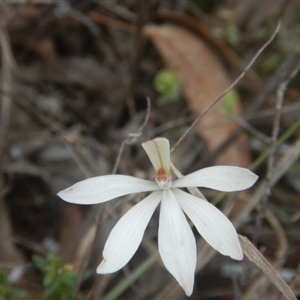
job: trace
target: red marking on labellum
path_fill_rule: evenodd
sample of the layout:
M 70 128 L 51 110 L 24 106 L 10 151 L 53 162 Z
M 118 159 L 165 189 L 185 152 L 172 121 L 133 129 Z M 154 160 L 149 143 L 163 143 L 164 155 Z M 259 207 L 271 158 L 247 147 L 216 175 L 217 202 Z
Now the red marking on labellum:
M 161 168 L 157 171 L 156 176 L 156 180 L 160 182 L 164 182 L 168 181 L 169 177 L 166 173 L 164 169 L 162 168 Z

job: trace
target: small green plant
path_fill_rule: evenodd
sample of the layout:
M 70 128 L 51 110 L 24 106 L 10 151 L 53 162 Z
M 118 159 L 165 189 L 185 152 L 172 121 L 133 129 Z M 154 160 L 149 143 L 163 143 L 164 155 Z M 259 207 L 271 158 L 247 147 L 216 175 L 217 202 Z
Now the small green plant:
M 6 279 L 4 272 L 0 271 L 0 300 L 15 300 L 28 299 L 28 294 L 27 292 L 20 289 L 14 288 L 10 286 Z
M 179 100 L 180 92 L 180 85 L 178 79 L 174 73 L 171 70 L 167 69 L 162 69 L 155 75 L 154 82 L 154 86 L 155 90 L 159 93 L 158 102 L 159 105 L 163 105 L 168 103 L 177 101 Z
M 221 104 L 226 116 L 230 119 L 234 114 L 235 107 L 236 107 L 239 100 L 239 96 L 237 92 L 234 90 L 230 90 L 223 98 Z
M 43 279 L 43 283 L 45 290 L 44 296 L 48 300 L 55 300 L 59 299 L 62 300 L 77 299 L 81 299 L 81 295 L 74 295 L 77 285 L 79 281 L 79 275 L 68 269 L 64 261 L 60 258 L 53 254 L 48 254 L 47 258 L 37 255 L 34 256 L 33 259 L 35 265 L 44 275 Z

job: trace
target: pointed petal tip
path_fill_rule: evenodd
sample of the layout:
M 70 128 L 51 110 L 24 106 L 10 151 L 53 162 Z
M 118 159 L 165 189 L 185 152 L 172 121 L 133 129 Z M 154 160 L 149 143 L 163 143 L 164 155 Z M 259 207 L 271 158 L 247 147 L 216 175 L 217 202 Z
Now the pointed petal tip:
M 194 277 L 193 280 L 189 282 L 185 282 L 185 283 L 177 281 L 178 283 L 184 291 L 184 292 L 188 298 L 189 297 L 191 296 L 193 292 L 194 282 Z
M 103 259 L 97 268 L 96 271 L 97 274 L 109 274 L 114 273 L 120 270 L 122 267 L 121 268 L 111 263 L 105 258 L 103 258 Z
M 232 259 L 239 261 L 242 261 L 244 256 L 242 250 L 239 252 L 235 253 L 232 255 L 233 254 L 229 255 Z
M 254 180 L 253 184 L 255 184 L 257 181 L 259 177 L 259 176 L 253 173 L 255 176 L 254 175 Z
M 193 283 L 191 286 L 185 287 L 182 286 L 183 289 L 187 297 L 190 297 L 192 295 L 193 291 Z
M 250 187 L 254 184 L 255 184 L 259 177 L 259 176 L 254 173 L 251 171 L 247 169 L 244 170 L 247 170 L 249 173 L 249 181 Z M 251 181 L 252 179 L 252 185 L 251 182 Z M 251 178 L 250 180 L 250 178 L 251 176 Z
M 228 256 L 232 259 L 239 261 L 242 261 L 244 256 L 241 248 L 240 245 L 235 243 L 235 246 L 234 244 L 229 247 L 228 248 L 229 244 L 224 250 L 224 248 L 220 249 L 215 249 L 223 255 Z
M 67 189 L 61 191 L 57 193 L 57 196 L 61 198 L 63 200 L 67 202 L 71 202 L 69 201 L 68 200 L 68 193 L 71 188 L 67 188 Z
M 96 273 L 99 274 L 104 274 L 102 271 L 102 267 L 104 260 L 104 258 L 98 266 L 96 270 Z
M 192 291 L 184 290 L 185 293 L 187 297 L 190 297 L 192 295 L 193 289 Z
M 237 238 L 234 243 L 230 243 L 231 245 L 231 247 L 227 249 L 227 254 L 230 258 L 238 261 L 242 261 L 244 256 L 242 248 L 237 235 Z
M 104 257 L 103 259 L 97 268 L 96 271 L 97 274 L 106 274 L 116 272 L 113 270 L 111 271 L 107 270 L 106 265 L 107 267 L 106 260 Z
M 81 204 L 86 205 L 91 203 L 85 203 L 85 199 L 86 198 L 82 197 L 78 199 L 76 196 L 76 191 L 73 190 L 74 185 L 57 193 L 57 196 L 61 198 L 63 201 L 74 204 Z

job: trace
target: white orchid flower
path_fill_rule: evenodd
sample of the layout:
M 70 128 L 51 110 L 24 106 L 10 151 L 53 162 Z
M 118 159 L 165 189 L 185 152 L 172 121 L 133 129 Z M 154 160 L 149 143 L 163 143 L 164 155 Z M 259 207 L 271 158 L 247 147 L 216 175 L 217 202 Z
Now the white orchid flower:
M 157 206 L 161 203 L 159 223 L 158 242 L 159 252 L 162 260 L 167 269 L 175 278 L 184 290 L 187 296 L 191 296 L 193 289 L 197 255 L 195 238 L 184 213 L 189 217 L 202 237 L 216 250 L 237 260 L 242 260 L 243 254 L 235 228 L 226 216 L 214 206 L 205 200 L 184 192 L 177 188 L 202 187 L 228 192 L 244 190 L 252 186 L 259 177 L 247 169 L 230 166 L 215 166 L 201 169 L 172 182 L 170 163 L 170 150 L 169 141 L 164 138 L 156 138 L 142 144 L 155 170 L 155 182 L 124 175 L 109 175 L 96 177 L 84 180 L 58 193 L 59 197 L 68 202 L 78 204 L 93 204 L 105 202 L 131 193 L 152 192 L 132 208 L 120 219 L 112 230 L 106 242 L 103 253 L 103 260 L 97 269 L 97 273 L 104 274 L 116 272 L 126 265 L 136 252 L 141 242 L 145 229 Z

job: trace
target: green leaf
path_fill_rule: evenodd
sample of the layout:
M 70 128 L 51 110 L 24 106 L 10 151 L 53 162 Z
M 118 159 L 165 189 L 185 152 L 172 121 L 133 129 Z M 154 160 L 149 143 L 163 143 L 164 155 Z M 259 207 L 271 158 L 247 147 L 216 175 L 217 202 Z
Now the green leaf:
M 75 277 L 77 277 L 74 273 L 68 272 L 64 274 L 63 275 L 63 281 L 65 285 L 71 288 L 74 288 L 77 282 L 77 278 Z
M 11 289 L 9 293 L 9 298 L 7 299 L 18 300 L 24 299 L 28 297 L 28 293 L 25 291 L 18 289 Z
M 57 281 L 53 281 L 51 285 L 47 286 L 46 290 L 45 291 L 45 295 L 46 299 L 50 299 L 48 300 L 54 299 L 54 300 L 56 299 L 54 298 L 59 299 L 61 298 L 58 292 L 59 288 L 59 282 Z
M 47 267 L 47 263 L 48 264 L 46 260 L 42 256 L 38 255 L 34 255 L 32 258 L 34 264 L 37 268 L 43 272 L 46 271 Z
M 234 90 L 230 90 L 223 98 L 221 104 L 225 112 L 226 116 L 231 117 L 234 115 L 234 110 L 239 100 L 239 96 L 237 92 Z
M 48 300 L 68 300 L 72 298 L 78 281 L 79 280 L 79 276 L 71 271 L 65 266 L 65 262 L 59 257 L 52 253 L 49 253 L 46 259 L 40 256 L 36 256 L 33 258 L 36 266 L 41 269 L 44 275 L 43 279 L 43 283 L 45 290 L 44 297 Z
M 0 287 L 1 287 L 7 284 L 6 278 L 4 272 L 0 271 Z
M 170 70 L 166 69 L 162 69 L 155 75 L 154 82 L 154 89 L 159 93 L 158 102 L 159 105 L 170 103 L 168 102 L 173 102 L 178 101 L 180 94 L 180 86 L 179 81 L 175 74 Z
M 56 276 L 55 276 L 56 274 L 51 273 L 53 272 L 47 272 L 49 273 L 45 273 L 43 280 L 43 283 L 44 287 L 48 287 L 49 286 L 56 280 Z

